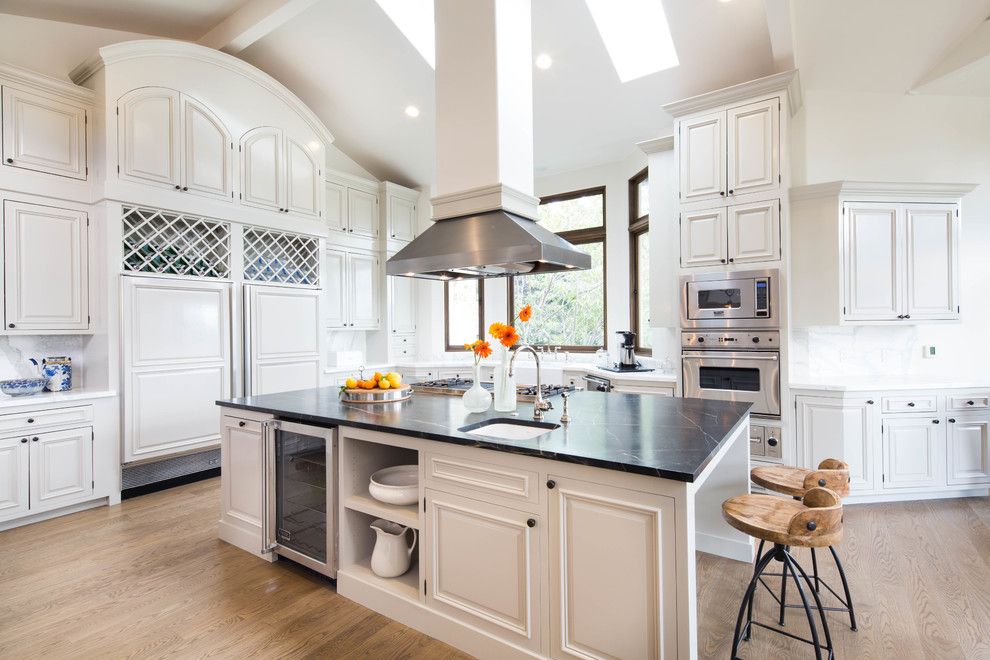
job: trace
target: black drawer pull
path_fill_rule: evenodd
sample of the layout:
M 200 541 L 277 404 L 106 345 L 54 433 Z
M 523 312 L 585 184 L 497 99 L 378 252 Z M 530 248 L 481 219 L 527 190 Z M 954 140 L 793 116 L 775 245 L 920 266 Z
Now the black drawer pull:
M 244 421 L 239 421 L 238 424 L 239 427 L 244 427 L 246 424 L 246 422 Z
M 535 519 L 531 518 L 527 520 L 527 526 L 531 528 L 535 527 L 536 523 Z
M 546 483 L 548 489 L 552 489 L 556 487 L 556 482 L 553 480 L 548 480 Z
M 35 422 L 35 419 L 33 418 L 28 418 L 26 422 L 30 424 Z
M 914 407 L 917 405 L 913 402 L 908 402 L 907 406 L 908 405 L 910 407 Z

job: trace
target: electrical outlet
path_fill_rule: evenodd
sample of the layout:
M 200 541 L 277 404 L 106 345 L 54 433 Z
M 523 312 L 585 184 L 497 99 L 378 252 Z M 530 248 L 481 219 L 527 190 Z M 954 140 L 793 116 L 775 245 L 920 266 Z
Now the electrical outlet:
M 936 358 L 936 345 L 924 345 L 923 348 L 923 357 L 927 359 L 932 359 Z

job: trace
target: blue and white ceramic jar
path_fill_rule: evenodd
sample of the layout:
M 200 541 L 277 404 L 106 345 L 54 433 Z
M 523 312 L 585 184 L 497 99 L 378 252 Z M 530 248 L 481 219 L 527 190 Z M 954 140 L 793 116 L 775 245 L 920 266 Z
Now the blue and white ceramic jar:
M 48 357 L 43 360 L 41 369 L 42 375 L 47 381 L 45 388 L 46 391 L 55 392 L 71 390 L 72 384 L 72 375 L 71 358 L 64 356 L 58 357 Z

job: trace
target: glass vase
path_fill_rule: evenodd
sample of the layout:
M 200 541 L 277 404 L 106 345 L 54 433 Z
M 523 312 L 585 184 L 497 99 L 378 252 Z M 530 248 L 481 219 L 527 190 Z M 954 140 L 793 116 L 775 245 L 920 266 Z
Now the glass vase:
M 475 363 L 473 367 L 473 386 L 462 395 L 462 400 L 465 407 L 470 413 L 478 413 L 485 412 L 491 406 L 492 398 L 491 394 L 481 385 L 481 369 L 479 363 Z
M 514 377 L 509 376 L 510 351 L 504 347 L 499 347 L 499 361 L 495 368 L 494 377 L 494 410 L 501 412 L 514 412 L 517 407 L 517 394 Z

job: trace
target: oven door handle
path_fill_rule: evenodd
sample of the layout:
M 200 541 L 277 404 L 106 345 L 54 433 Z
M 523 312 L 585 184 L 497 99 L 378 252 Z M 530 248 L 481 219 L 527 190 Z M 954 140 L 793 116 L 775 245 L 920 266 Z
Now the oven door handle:
M 748 361 L 752 360 L 773 361 L 779 361 L 779 355 L 749 355 L 742 357 L 731 357 L 726 354 L 713 353 L 697 354 L 686 354 L 682 354 L 682 359 L 692 359 L 696 360 L 709 359 L 724 359 L 736 361 Z

